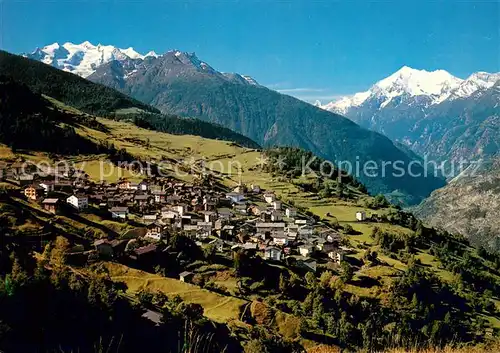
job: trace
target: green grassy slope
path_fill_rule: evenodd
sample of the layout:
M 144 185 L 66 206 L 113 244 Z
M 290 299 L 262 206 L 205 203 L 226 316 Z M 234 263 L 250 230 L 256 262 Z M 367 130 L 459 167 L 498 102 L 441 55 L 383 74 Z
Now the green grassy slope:
M 106 133 L 86 127 L 77 128 L 77 133 L 89 139 L 99 141 L 105 139 L 119 148 L 125 148 L 129 153 L 142 159 L 166 159 L 170 161 L 163 166 L 173 174 L 177 167 L 188 172 L 199 160 L 205 160 L 207 167 L 211 168 L 220 182 L 230 187 L 235 186 L 241 181 L 246 184 L 257 184 L 265 189 L 275 191 L 286 203 L 297 205 L 318 217 L 325 225 L 342 226 L 351 225 L 357 234 L 347 236 L 353 252 L 349 256 L 355 262 L 362 259 L 367 249 L 378 252 L 379 263 L 368 267 L 364 266 L 357 267 L 353 283 L 347 286 L 346 290 L 361 297 L 383 299 L 395 278 L 408 268 L 407 262 L 410 254 L 386 252 L 371 236 L 375 228 L 403 237 L 412 236 L 416 231 L 387 221 L 379 223 L 356 222 L 355 213 L 361 209 L 369 214 L 387 215 L 398 213 L 394 208 L 372 209 L 366 206 L 372 198 L 362 192 L 352 199 L 339 199 L 335 197 L 321 198 L 316 194 L 302 190 L 299 185 L 300 179 L 289 180 L 265 171 L 260 167 L 261 152 L 239 147 L 226 142 L 206 139 L 195 136 L 176 136 L 135 127 L 131 124 L 104 119 L 98 119 L 110 132 Z M 436 274 L 442 281 L 450 283 L 457 280 L 456 274 L 431 251 L 431 242 L 426 241 L 426 245 L 416 249 L 416 253 L 410 257 L 417 259 L 423 266 Z M 74 157 L 74 161 L 85 164 L 92 178 L 98 179 L 99 168 L 91 165 L 97 165 L 103 156 Z M 493 265 L 477 256 L 473 248 L 466 247 L 464 251 L 488 268 Z M 376 284 L 368 288 L 358 281 L 364 277 L 368 277 L 378 280 Z M 188 181 L 194 180 L 197 173 L 187 173 L 182 177 Z M 489 317 L 490 322 L 496 327 L 500 323 L 497 318 Z M 499 279 L 497 270 L 490 268 L 490 272 L 495 278 Z

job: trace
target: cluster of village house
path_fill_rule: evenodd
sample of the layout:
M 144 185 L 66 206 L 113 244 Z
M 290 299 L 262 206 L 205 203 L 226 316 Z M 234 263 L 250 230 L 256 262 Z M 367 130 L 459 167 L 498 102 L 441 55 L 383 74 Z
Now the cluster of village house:
M 23 179 L 16 177 L 18 184 L 22 186 L 26 198 L 31 201 L 39 202 L 45 210 L 57 214 L 62 207 L 70 208 L 75 212 L 85 212 L 89 206 L 108 212 L 110 218 L 124 222 L 130 217 L 144 225 L 142 237 L 148 244 L 133 250 L 132 256 L 140 257 L 156 251 L 160 242 L 168 243 L 169 233 L 180 232 L 193 239 L 201 246 L 205 243 L 213 244 L 219 253 L 239 251 L 253 252 L 270 261 L 282 261 L 288 257 L 293 257 L 298 265 L 312 271 L 316 271 L 316 254 L 338 264 L 348 250 L 340 245 L 342 235 L 325 225 L 316 224 L 313 218 L 298 214 L 294 207 L 285 207 L 272 190 L 261 190 L 258 185 L 240 185 L 230 192 L 221 191 L 217 188 L 183 183 L 171 178 L 150 178 L 138 183 L 134 183 L 128 180 L 121 180 L 114 184 L 92 182 L 83 171 L 69 169 L 57 175 L 47 175 L 38 179 L 36 169 L 31 175 L 24 170 Z M 94 244 L 99 254 L 112 255 L 125 251 L 127 241 L 116 239 L 99 239 Z M 366 216 L 362 211 L 355 215 L 358 220 L 364 220 Z M 64 195 L 64 197 L 54 197 L 49 195 Z M 16 175 L 11 166 L 10 173 Z

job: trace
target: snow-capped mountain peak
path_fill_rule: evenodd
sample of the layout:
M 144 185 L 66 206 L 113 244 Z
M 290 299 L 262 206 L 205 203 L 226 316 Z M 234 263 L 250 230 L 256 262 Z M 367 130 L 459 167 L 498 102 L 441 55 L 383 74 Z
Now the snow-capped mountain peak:
M 37 48 L 37 50 L 40 50 L 48 53 L 52 53 L 59 49 L 60 49 L 60 45 L 58 43 L 54 43 L 49 45 L 48 45 L 44 47 L 41 49 Z
M 204 62 L 199 59 L 194 52 L 184 52 L 177 50 L 172 50 L 166 53 L 169 54 L 173 54 L 182 64 L 190 66 L 203 71 L 214 73 L 216 72 L 211 66 Z
M 468 77 L 468 80 L 473 80 L 477 82 L 481 82 L 486 85 L 489 85 L 490 87 L 494 84 L 500 79 L 500 73 L 490 73 L 482 71 L 481 71 L 474 73 Z
M 231 82 L 245 85 L 260 86 L 260 85 L 253 77 L 246 75 L 241 75 L 237 73 L 229 73 L 223 72 L 219 74 L 221 74 L 228 80 Z
M 156 58 L 160 56 L 154 51 L 150 51 L 143 57 L 152 57 Z
M 426 105 L 431 105 L 438 104 L 448 99 L 455 99 L 469 96 L 478 90 L 492 87 L 496 81 L 500 80 L 500 73 L 476 72 L 464 80 L 455 76 L 444 70 L 439 70 L 431 71 L 415 69 L 407 66 L 404 66 L 389 76 L 375 83 L 369 90 L 349 96 L 342 97 L 320 107 L 324 109 L 342 114 L 346 114 L 351 108 L 358 107 L 367 101 L 376 102 L 372 104 L 377 104 L 378 109 L 382 109 L 391 103 L 394 99 L 398 97 L 407 101 L 421 97 L 425 98 Z M 398 104 L 402 100 L 397 100 Z
M 478 90 L 487 89 L 493 86 L 500 78 L 500 73 L 489 73 L 480 71 L 472 74 L 467 79 L 463 80 L 459 86 L 451 92 L 450 98 L 454 99 L 459 98 L 467 97 L 471 95 Z
M 159 57 L 153 50 L 145 55 L 141 54 L 131 47 L 123 49 L 110 45 L 103 45 L 101 44 L 95 45 L 88 41 L 78 44 L 67 42 L 61 45 L 58 43 L 53 43 L 42 48 L 38 48 L 33 52 L 29 54 L 24 54 L 26 57 L 41 61 L 45 63 L 56 67 L 60 69 L 74 73 L 84 77 L 90 76 L 101 65 L 114 60 L 123 61 L 129 59 L 135 60 L 147 57 Z
M 459 86 L 462 80 L 443 70 L 430 71 L 414 69 L 404 65 L 402 68 L 386 78 L 376 83 L 371 90 L 376 92 L 380 95 L 386 96 L 389 100 L 395 97 L 405 94 L 412 96 L 431 96 L 435 102 L 444 100 L 449 94 L 451 90 Z
M 325 105 L 319 105 L 319 107 L 329 111 L 333 111 L 340 114 L 345 114 L 351 107 L 355 107 L 359 106 L 370 97 L 374 93 L 370 90 L 366 91 L 357 93 L 351 96 L 346 96 L 339 99 L 331 102 Z
M 248 84 L 253 85 L 260 86 L 258 82 L 252 77 L 247 75 L 241 75 L 246 81 Z
M 67 42 L 63 44 L 55 43 L 37 49 L 29 54 L 23 54 L 24 56 L 87 78 L 96 73 L 103 64 L 113 62 L 113 71 L 111 75 L 119 81 L 132 79 L 141 70 L 157 62 L 172 66 L 167 70 L 169 74 L 179 74 L 185 71 L 192 74 L 193 70 L 207 74 L 225 78 L 235 83 L 260 86 L 256 80 L 252 77 L 235 73 L 228 74 L 219 72 L 214 69 L 207 63 L 199 59 L 194 52 L 185 52 L 175 49 L 160 55 L 153 50 L 144 55 L 131 47 L 124 49 L 111 45 L 104 45 L 100 43 L 95 45 L 88 41 L 78 44 Z M 106 76 L 106 67 L 103 71 Z M 99 71 L 98 75 L 103 74 Z
M 144 56 L 137 52 L 131 47 L 130 47 L 126 49 L 120 49 L 122 53 L 123 53 L 129 57 L 129 58 L 134 59 L 143 59 L 144 57 Z
M 89 42 L 90 41 L 85 41 L 80 44 L 80 46 L 81 46 L 87 49 L 92 49 L 96 47 L 96 46 Z M 70 42 L 69 44 L 71 44 Z

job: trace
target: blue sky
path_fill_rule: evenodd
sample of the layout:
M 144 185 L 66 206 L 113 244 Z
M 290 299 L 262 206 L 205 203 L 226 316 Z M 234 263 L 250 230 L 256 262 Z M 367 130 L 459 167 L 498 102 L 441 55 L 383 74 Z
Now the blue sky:
M 0 48 L 15 53 L 31 51 L 36 47 L 52 43 L 69 41 L 77 43 L 88 40 L 94 44 L 111 44 L 125 48 L 131 46 L 142 53 L 151 50 L 162 52 L 172 49 L 192 51 L 219 71 L 236 72 L 253 76 L 259 83 L 309 101 L 319 99 L 325 102 L 336 96 L 348 94 L 367 89 L 372 83 L 387 76 L 404 65 L 426 70 L 443 69 L 463 78 L 475 71 L 500 72 L 500 7 L 498 1 L 420 1 L 368 2 L 362 1 L 342 2 L 322 0 L 295 1 L 291 0 L 268 1 L 194 1 L 102 0 L 98 1 L 56 0 L 49 1 L 31 0 L 0 0 Z

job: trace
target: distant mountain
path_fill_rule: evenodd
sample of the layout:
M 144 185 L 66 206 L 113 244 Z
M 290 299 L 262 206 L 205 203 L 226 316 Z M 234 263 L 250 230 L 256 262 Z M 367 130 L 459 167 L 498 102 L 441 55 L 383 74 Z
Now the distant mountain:
M 425 102 L 428 106 L 438 104 L 446 100 L 450 100 L 468 97 L 478 90 L 492 87 L 500 78 L 500 73 L 491 74 L 484 72 L 478 72 L 473 74 L 465 80 L 456 77 L 444 70 L 438 70 L 430 72 L 425 70 L 417 70 L 403 65 L 402 68 L 388 77 L 377 82 L 367 91 L 340 98 L 325 105 L 319 105 L 324 109 L 347 115 L 351 109 L 369 104 L 370 102 L 375 103 L 373 106 L 380 110 L 390 105 L 391 101 L 395 100 L 397 105 L 403 102 L 410 104 L 417 100 L 421 102 Z
M 109 45 L 94 45 L 87 41 L 80 44 L 75 44 L 68 42 L 61 45 L 58 43 L 54 43 L 41 48 L 37 48 L 31 53 L 23 54 L 28 58 L 36 60 L 63 70 L 68 71 L 81 76 L 86 77 L 92 74 L 98 66 L 111 61 L 116 60 L 120 61 L 128 59 L 143 59 L 146 57 L 155 57 L 158 55 L 153 51 L 143 55 L 137 52 L 132 48 L 122 49 Z
M 492 87 L 500 78 L 500 73 L 477 72 L 472 74 L 466 79 L 461 82 L 459 86 L 454 89 L 451 93 L 449 99 L 464 98 L 469 97 L 477 91 L 487 89 Z
M 125 93 L 135 95 L 127 88 L 133 85 L 148 85 L 150 80 L 153 85 L 160 77 L 164 81 L 176 80 L 182 78 L 197 80 L 202 76 L 216 78 L 222 82 L 246 86 L 260 86 L 257 81 L 249 76 L 243 75 L 236 73 L 225 73 L 219 72 L 206 63 L 202 61 L 193 53 L 181 52 L 177 50 L 173 50 L 154 58 L 150 57 L 143 59 L 127 59 L 110 61 L 96 68 L 93 74 L 87 77 L 88 79 L 120 90 Z M 144 102 L 150 102 L 150 92 L 142 92 L 146 95 L 140 99 Z
M 93 74 L 98 67 L 113 61 L 121 62 L 127 69 L 127 74 L 123 73 L 120 79 L 126 79 L 129 75 L 133 75 L 133 71 L 139 66 L 148 58 L 156 58 L 160 56 L 153 51 L 151 51 L 144 55 L 137 52 L 131 47 L 123 49 L 110 45 L 94 45 L 88 41 L 85 41 L 80 44 L 76 44 L 69 42 L 63 44 L 55 43 L 46 46 L 42 48 L 37 48 L 31 53 L 21 54 L 28 58 L 39 61 L 57 68 L 83 77 L 87 77 Z M 199 60 L 194 53 L 184 53 L 177 50 L 172 50 L 171 53 L 178 57 L 182 62 L 210 72 L 216 73 L 209 65 Z M 231 81 L 254 85 L 258 85 L 257 81 L 250 76 L 231 73 L 222 73 Z
M 0 51 L 0 74 L 10 78 L 18 84 L 23 84 L 33 92 L 54 98 L 70 106 L 90 114 L 128 120 L 139 124 L 143 126 L 174 134 L 190 134 L 215 139 L 220 139 L 234 142 L 246 147 L 259 148 L 260 146 L 249 138 L 222 126 L 195 119 L 182 119 L 172 114 L 162 115 L 157 109 L 125 95 L 109 87 L 95 83 L 74 75 L 30 59 Z
M 416 122 L 412 128 L 413 139 L 404 141 L 411 149 L 421 155 L 427 155 L 432 159 L 442 162 L 448 161 L 447 165 L 451 166 L 451 161 L 459 162 L 461 160 L 473 161 L 494 158 L 500 153 L 500 80 L 495 85 L 489 88 L 476 90 L 471 96 L 444 101 L 428 111 L 427 115 Z
M 463 81 L 443 70 L 439 70 L 431 72 L 404 67 L 395 73 L 373 85 L 369 90 L 320 106 L 325 110 L 341 113 L 363 126 L 382 133 L 392 139 L 405 145 L 418 154 L 440 162 L 452 159 L 459 160 L 463 158 L 467 159 L 486 158 L 498 152 L 500 144 L 499 128 L 500 106 L 499 85 L 500 73 L 491 74 L 484 72 L 475 73 Z
M 500 251 L 500 219 L 497 214 L 500 207 L 500 164 L 498 159 L 484 161 L 470 168 L 454 179 L 446 186 L 433 192 L 424 202 L 412 210 L 417 216 L 433 226 L 443 228 L 452 233 L 459 233 L 467 237 L 474 246 L 481 246 L 488 249 Z

